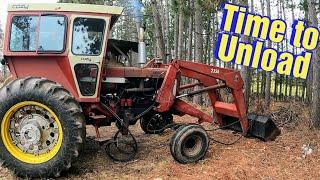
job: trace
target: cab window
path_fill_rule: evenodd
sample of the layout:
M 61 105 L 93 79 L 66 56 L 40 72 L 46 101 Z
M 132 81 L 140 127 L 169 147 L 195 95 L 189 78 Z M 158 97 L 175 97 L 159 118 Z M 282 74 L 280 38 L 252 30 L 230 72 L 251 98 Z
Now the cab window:
M 65 41 L 66 22 L 65 17 L 57 16 L 42 16 L 40 22 L 40 31 L 39 40 L 38 51 L 40 51 L 44 52 L 49 51 L 60 52 L 64 50 Z
M 66 26 L 66 17 L 62 16 L 50 15 L 44 16 L 27 16 L 14 16 L 12 19 L 11 31 L 10 42 L 10 50 L 20 52 L 24 51 L 53 52 L 61 52 L 64 50 Z M 40 19 L 40 26 L 38 30 L 39 17 Z
M 90 55 L 97 56 L 101 54 L 103 42 L 104 33 L 105 25 L 105 21 L 102 19 L 86 18 L 78 17 L 80 18 L 75 18 L 74 23 L 73 31 L 72 50 L 73 54 L 78 55 Z
M 16 16 L 12 18 L 11 32 L 10 43 L 10 50 L 13 51 L 35 51 L 36 49 L 37 30 L 37 26 L 39 17 L 37 16 Z

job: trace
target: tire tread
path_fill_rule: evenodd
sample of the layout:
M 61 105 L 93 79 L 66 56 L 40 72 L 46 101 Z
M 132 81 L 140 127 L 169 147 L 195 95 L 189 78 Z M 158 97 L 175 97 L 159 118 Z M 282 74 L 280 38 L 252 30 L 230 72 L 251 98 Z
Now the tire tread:
M 37 165 L 33 165 L 22 162 L 12 156 L 7 154 L 8 152 L 0 139 L 0 158 L 3 162 L 3 166 L 12 170 L 12 172 L 18 176 L 26 178 L 32 178 L 39 177 L 37 178 L 59 177 L 62 171 L 68 170 L 74 161 L 79 155 L 80 150 L 83 148 L 86 133 L 84 117 L 82 113 L 82 109 L 79 103 L 75 99 L 67 90 L 57 83 L 48 79 L 36 77 L 27 77 L 25 78 L 14 80 L 6 85 L 5 87 L 0 89 L 0 101 L 5 102 L 11 98 L 16 98 L 15 102 L 28 97 L 25 97 L 28 93 L 32 95 L 32 100 L 43 100 L 43 98 L 48 98 L 47 102 L 55 102 L 55 104 L 59 104 L 63 107 L 50 107 L 60 112 L 64 112 L 64 114 L 56 114 L 59 118 L 61 123 L 64 123 L 63 130 L 64 128 L 64 138 L 63 140 L 65 145 L 61 147 L 57 155 L 47 162 Z M 4 102 L 4 105 L 0 105 L 0 109 L 1 121 L 6 110 L 2 110 L 7 106 Z M 60 119 L 62 117 L 68 117 L 68 120 Z M 65 158 L 60 157 L 62 153 Z M 73 112 L 68 114 L 68 112 Z

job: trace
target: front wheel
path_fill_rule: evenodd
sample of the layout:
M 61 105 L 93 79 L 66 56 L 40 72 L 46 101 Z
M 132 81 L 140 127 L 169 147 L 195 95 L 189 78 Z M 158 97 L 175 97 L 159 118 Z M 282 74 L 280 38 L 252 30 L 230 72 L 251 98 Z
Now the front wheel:
M 207 133 L 206 132 L 200 125 L 191 124 L 189 125 L 184 125 L 177 129 L 175 133 L 172 137 L 170 143 L 170 148 L 171 154 L 174 158 L 177 161 L 183 164 L 196 162 L 204 158 L 209 146 L 209 138 Z
M 3 164 L 20 177 L 37 177 L 41 178 L 48 177 L 58 177 L 62 171 L 70 168 L 73 160 L 79 155 L 79 151 L 85 139 L 85 129 L 84 118 L 79 104 L 68 91 L 54 82 L 44 79 L 32 77 L 28 78 L 14 80 L 0 90 L 0 98 L 1 102 L 0 107 L 1 132 L 0 147 L 0 157 L 3 161 Z

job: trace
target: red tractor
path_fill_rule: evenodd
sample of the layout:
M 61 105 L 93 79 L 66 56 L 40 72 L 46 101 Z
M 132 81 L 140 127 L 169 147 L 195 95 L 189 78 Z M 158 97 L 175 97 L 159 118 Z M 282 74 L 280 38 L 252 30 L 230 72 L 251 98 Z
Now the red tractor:
M 168 64 L 162 64 L 159 59 L 151 60 L 146 64 L 146 46 L 143 40 L 143 30 L 141 30 L 139 44 L 125 41 L 108 40 L 112 28 L 124 8 L 94 5 L 74 4 L 10 4 L 8 10 L 7 23 L 4 44 L 4 58 L 1 64 L 7 64 L 12 75 L 11 79 L 4 84 L 0 91 L 0 117 L 1 123 L 0 158 L 5 166 L 12 170 L 16 175 L 24 177 L 58 177 L 61 171 L 68 170 L 81 151 L 86 135 L 86 125 L 94 125 L 99 139 L 99 126 L 109 126 L 114 122 L 119 130 L 112 140 L 108 141 L 106 147 L 110 156 L 115 159 L 121 160 L 115 152 L 132 157 L 137 149 L 137 144 L 133 136 L 130 132 L 129 126 L 139 121 L 144 132 L 153 134 L 160 133 L 170 127 L 176 130 L 171 140 L 170 149 L 174 159 L 181 163 L 195 162 L 204 157 L 209 145 L 209 138 L 201 123 L 205 122 L 218 124 L 222 128 L 229 128 L 240 131 L 246 136 L 251 135 L 265 140 L 274 139 L 280 132 L 270 118 L 261 116 L 248 116 L 243 95 L 243 83 L 240 73 L 234 70 L 217 67 L 180 60 L 173 60 Z M 201 93 L 207 93 L 211 101 L 213 115 L 207 114 L 197 109 L 183 98 L 187 96 L 192 96 Z M 198 122 L 191 124 L 173 124 L 173 115 L 182 116 L 186 114 L 198 118 Z M 223 102 L 219 94 L 219 89 L 228 89 L 234 100 L 230 103 Z M 196 83 L 186 84 L 180 84 L 182 76 L 194 79 Z M 125 67 L 123 59 L 130 64 L 136 63 L 139 67 Z M 134 51 L 138 52 L 137 59 L 126 54 Z M 203 87 L 198 90 L 192 91 L 195 86 Z

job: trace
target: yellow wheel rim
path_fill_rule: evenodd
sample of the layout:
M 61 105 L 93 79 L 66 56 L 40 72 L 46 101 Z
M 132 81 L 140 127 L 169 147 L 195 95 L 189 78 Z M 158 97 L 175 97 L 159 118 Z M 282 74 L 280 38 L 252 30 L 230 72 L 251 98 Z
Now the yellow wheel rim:
M 38 164 L 46 162 L 52 159 L 59 151 L 61 147 L 63 138 L 63 133 L 61 124 L 59 119 L 55 113 L 47 106 L 43 104 L 37 102 L 31 101 L 25 101 L 16 104 L 9 109 L 5 114 L 2 120 L 1 125 L 1 137 L 4 145 L 11 155 L 17 159 L 23 162 L 31 164 Z M 53 120 L 57 127 L 57 136 L 54 144 L 51 144 L 52 148 L 46 152 L 37 154 L 33 154 L 23 150 L 17 146 L 17 143 L 13 141 L 12 135 L 9 133 L 12 133 L 10 128 L 12 119 L 14 118 L 14 114 L 22 108 L 27 107 L 27 106 L 44 109 L 49 116 Z

